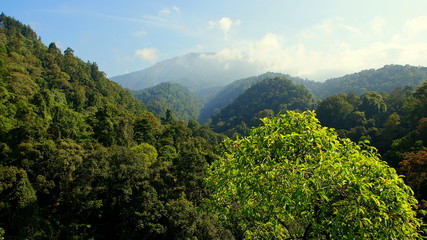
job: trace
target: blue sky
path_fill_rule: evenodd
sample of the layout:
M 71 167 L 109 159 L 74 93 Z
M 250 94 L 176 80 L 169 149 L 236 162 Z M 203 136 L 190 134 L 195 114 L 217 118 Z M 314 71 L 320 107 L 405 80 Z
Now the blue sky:
M 75 51 L 75 55 L 85 61 L 96 62 L 103 71 L 110 77 L 144 69 L 160 61 L 193 52 L 215 52 L 217 57 L 225 61 L 238 59 L 259 64 L 263 70 L 280 72 L 315 80 L 321 80 L 371 68 L 378 68 L 388 64 L 404 64 L 427 66 L 427 1 L 423 0 L 322 0 L 255 0 L 251 1 L 235 0 L 198 1 L 172 0 L 123 0 L 117 1 L 101 0 L 3 0 L 0 10 L 33 28 L 46 44 L 54 42 L 63 50 L 69 46 Z

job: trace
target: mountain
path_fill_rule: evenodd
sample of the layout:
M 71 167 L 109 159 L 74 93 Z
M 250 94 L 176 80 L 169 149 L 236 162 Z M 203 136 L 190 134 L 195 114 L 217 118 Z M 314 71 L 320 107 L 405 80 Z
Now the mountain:
M 283 77 L 277 77 L 273 78 L 267 78 L 259 82 L 254 84 L 240 95 L 229 105 L 223 109 L 217 114 L 213 115 L 211 125 L 216 132 L 229 133 L 235 133 L 246 134 L 248 129 L 259 124 L 259 118 L 267 117 L 271 117 L 280 112 L 291 110 L 306 110 L 313 109 L 315 101 L 311 93 L 303 85 L 298 85 Z
M 387 65 L 382 68 L 376 69 L 364 70 L 360 72 L 346 75 L 342 77 L 330 79 L 323 82 L 319 82 L 303 79 L 280 73 L 273 73 L 269 72 L 264 74 L 235 81 L 225 87 L 208 100 L 202 109 L 198 120 L 203 123 L 210 118 L 212 114 L 217 113 L 222 109 L 229 104 L 239 95 L 252 85 L 266 78 L 277 77 L 284 77 L 297 84 L 303 85 L 316 97 L 320 99 L 324 99 L 329 96 L 339 93 L 353 93 L 357 95 L 361 95 L 369 91 L 382 92 L 389 93 L 396 88 L 410 87 L 414 88 L 422 83 L 427 77 L 427 68 L 405 65 Z
M 167 117 L 161 122 L 138 100 L 128 91 L 108 79 L 95 63 L 81 61 L 69 47 L 63 52 L 53 43 L 46 47 L 30 27 L 2 14 L 0 21 L 0 239 L 231 239 L 258 236 L 276 227 L 267 223 L 259 227 L 258 221 L 254 223 L 257 235 L 246 234 L 241 227 L 240 220 L 247 222 L 245 216 L 239 214 L 248 209 L 234 200 L 251 204 L 255 201 L 261 210 L 271 211 L 265 203 L 272 199 L 261 195 L 235 197 L 235 187 L 226 181 L 231 177 L 240 182 L 244 173 L 221 163 L 241 161 L 246 168 L 259 169 L 267 182 L 274 180 L 274 172 L 266 177 L 264 158 L 258 150 L 266 152 L 268 160 L 287 172 L 287 166 L 282 165 L 259 145 L 266 138 L 277 136 L 258 130 L 253 131 L 258 142 L 251 141 L 251 137 L 238 142 L 228 141 L 223 145 L 225 137 L 191 120 L 187 123 Z M 422 203 L 426 198 L 425 146 L 427 133 L 427 84 L 423 84 L 408 98 L 403 99 L 402 111 L 389 115 L 378 135 L 373 128 L 373 134 L 381 137 L 389 135 L 393 150 L 390 159 L 403 158 L 404 178 L 413 188 Z M 227 127 L 242 132 L 249 126 L 259 123 L 258 117 L 271 116 L 282 110 L 311 108 L 313 101 L 311 94 L 302 86 L 282 78 L 262 80 L 246 90 L 214 118 L 217 128 Z M 339 141 L 333 132 L 315 125 L 297 121 L 295 129 L 303 131 L 303 135 L 289 132 L 287 142 L 309 139 L 306 145 L 311 149 L 317 148 L 322 155 L 323 145 L 312 144 L 328 138 L 353 146 L 359 146 L 345 140 Z M 371 112 L 371 106 L 383 113 L 382 95 L 369 93 L 361 99 L 360 111 Z M 280 157 L 299 161 L 305 153 L 299 145 L 292 144 L 279 151 Z M 418 224 L 409 210 L 416 201 L 412 200 L 391 222 L 405 222 Z M 315 199 L 316 209 L 324 210 L 326 214 L 333 211 L 331 202 L 343 197 L 335 194 L 321 203 Z M 262 160 L 257 167 L 246 164 L 235 150 L 251 151 L 250 158 Z M 214 191 L 221 185 L 228 187 L 224 192 L 232 198 L 229 209 Z M 378 173 L 373 180 L 378 189 L 403 187 L 402 180 L 396 176 L 399 186 L 378 180 Z M 294 219 L 286 219 L 278 227 L 280 237 L 288 234 L 285 225 L 293 225 Z M 298 197 L 298 191 L 277 181 L 272 183 Z M 356 224 L 353 228 L 371 234 L 370 224 Z M 376 151 L 363 144 L 353 155 L 360 150 L 369 155 L 376 155 Z M 383 100 L 398 106 L 400 95 L 396 93 L 393 98 Z M 408 130 L 399 135 L 404 137 L 395 140 L 395 131 L 407 126 Z M 274 131 L 280 130 L 280 122 L 265 125 Z M 267 192 L 259 183 L 258 178 L 254 178 L 258 191 Z M 368 120 L 358 122 L 372 128 L 377 126 Z M 392 198 L 381 204 L 385 206 L 397 198 L 389 194 Z M 309 182 L 305 169 L 296 166 Z M 378 219 L 372 218 L 354 218 L 364 222 Z M 316 168 L 321 177 L 330 173 L 327 168 L 324 173 Z M 251 194 L 253 189 L 246 184 L 241 185 Z M 410 221 L 401 221 L 405 214 L 411 215 Z M 360 201 L 348 202 L 357 208 Z M 319 192 L 306 192 L 308 197 Z M 366 206 L 374 205 L 368 198 Z M 313 229 L 309 219 L 307 229 Z M 271 148 L 270 153 L 276 152 L 277 148 Z M 423 216 L 421 210 L 416 216 Z M 180 88 L 172 84 L 170 88 Z M 231 217 L 223 217 L 231 212 Z M 322 134 L 329 131 L 332 135 Z M 385 163 L 376 161 L 376 165 Z
M 186 55 L 178 57 L 158 63 L 144 70 L 130 73 L 123 75 L 112 77 L 111 80 L 119 83 L 122 87 L 134 90 L 140 90 L 151 87 L 163 82 L 177 83 L 188 88 L 191 92 L 196 92 L 215 87 L 224 86 L 235 80 L 259 74 L 261 71 L 258 66 L 243 60 L 230 60 L 213 53 L 191 53 Z
M 330 79 L 321 84 L 316 88 L 310 89 L 314 95 L 322 99 L 338 93 L 355 93 L 356 95 L 360 95 L 368 91 L 383 92 L 389 93 L 394 89 L 400 87 L 402 88 L 408 86 L 415 88 L 417 86 L 423 83 L 424 80 L 427 79 L 427 67 L 404 65 L 406 66 L 398 65 L 387 65 L 379 69 L 364 70 L 360 72 L 346 75 L 342 77 Z
M 134 96 L 145 104 L 148 110 L 152 112 L 159 118 L 161 118 L 165 116 L 167 110 L 171 110 L 176 118 L 180 120 L 188 121 L 191 119 L 195 119 L 199 116 L 200 110 L 203 106 L 203 104 L 199 97 L 194 94 L 184 87 L 178 84 L 174 83 L 161 83 L 156 86 L 139 91 L 134 91 Z
M 194 121 L 186 123 L 168 117 L 162 124 L 152 113 L 147 111 L 143 103 L 135 98 L 132 93 L 106 78 L 95 63 L 85 62 L 75 56 L 69 47 L 63 52 L 53 43 L 46 47 L 31 28 L 1 13 L 0 18 L 0 227 L 0 239 L 173 239 L 177 236 L 187 239 L 231 239 L 230 232 L 210 213 L 196 208 L 209 192 L 203 183 L 210 162 L 219 157 L 212 151 L 225 138 Z
M 211 116 L 213 114 L 218 113 L 222 109 L 233 102 L 237 97 L 254 84 L 259 82 L 267 78 L 283 77 L 292 81 L 297 84 L 301 84 L 310 89 L 315 89 L 321 83 L 300 78 L 291 76 L 287 74 L 269 72 L 256 76 L 237 80 L 229 84 L 220 90 L 216 95 L 206 102 L 199 116 L 199 121 L 204 124 Z

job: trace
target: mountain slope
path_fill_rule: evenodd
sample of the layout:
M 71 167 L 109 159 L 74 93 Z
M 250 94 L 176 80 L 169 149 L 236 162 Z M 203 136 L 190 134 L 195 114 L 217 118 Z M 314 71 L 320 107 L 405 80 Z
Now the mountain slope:
M 304 86 L 298 85 L 289 80 L 282 77 L 268 78 L 253 85 L 240 95 L 229 105 L 223 109 L 217 114 L 213 116 L 211 125 L 216 132 L 230 133 L 235 132 L 246 135 L 246 131 L 251 127 L 259 124 L 259 118 L 266 117 L 271 117 L 280 112 L 288 110 L 308 110 L 313 108 L 315 102 L 312 95 Z
M 210 161 L 218 156 L 212 150 L 224 138 L 195 122 L 187 124 L 170 118 L 162 124 L 128 91 L 107 79 L 94 63 L 84 62 L 73 55 L 72 49 L 67 48 L 63 54 L 53 43 L 46 47 L 31 28 L 1 13 L 0 18 L 0 228 L 0 239 L 172 239 L 177 236 L 184 238 L 217 239 L 231 238 L 229 232 L 222 228 L 213 216 L 196 208 L 208 192 L 202 183 Z M 187 225 L 183 229 L 182 221 Z
M 360 95 L 368 91 L 385 92 L 389 92 L 398 87 L 404 87 L 409 86 L 414 88 L 422 83 L 427 77 L 427 67 L 418 67 L 406 65 L 405 66 L 399 65 L 387 65 L 382 68 L 376 69 L 364 70 L 358 73 L 349 74 L 342 77 L 327 80 L 317 88 L 311 89 L 312 93 L 320 98 L 324 98 L 339 93 L 355 93 L 356 95 Z
M 177 83 L 189 89 L 190 91 L 195 92 L 212 87 L 223 86 L 237 79 L 255 75 L 261 73 L 257 66 L 242 60 L 225 60 L 214 54 L 209 54 L 191 53 L 189 54 L 161 62 L 141 71 L 134 72 L 123 75 L 112 77 L 111 80 L 119 83 L 122 87 L 134 90 L 140 90 L 151 87 L 163 82 Z
M 159 118 L 164 117 L 167 110 L 171 110 L 176 118 L 180 120 L 188 121 L 191 119 L 197 119 L 198 116 L 203 105 L 199 97 L 192 93 L 186 88 L 178 84 L 170 83 L 161 83 L 161 84 L 140 91 L 134 92 L 134 96 L 141 101 L 146 105 L 148 110 L 152 112 Z
M 202 123 L 206 122 L 213 114 L 218 113 L 222 109 L 233 102 L 237 97 L 254 84 L 259 82 L 267 78 L 283 77 L 292 81 L 297 84 L 301 84 L 310 89 L 314 89 L 316 86 L 322 84 L 317 82 L 302 79 L 297 77 L 293 77 L 287 74 L 286 74 L 268 72 L 263 74 L 256 76 L 243 79 L 237 80 L 231 83 L 226 86 L 207 102 L 202 109 L 198 120 Z

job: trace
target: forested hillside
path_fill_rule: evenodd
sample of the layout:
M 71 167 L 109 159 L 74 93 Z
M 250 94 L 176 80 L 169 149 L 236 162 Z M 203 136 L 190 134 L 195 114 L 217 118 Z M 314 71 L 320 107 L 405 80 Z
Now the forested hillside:
M 297 84 L 305 86 L 316 98 L 323 99 L 329 96 L 339 93 L 352 93 L 357 95 L 361 95 L 369 91 L 381 92 L 389 93 L 396 88 L 401 88 L 410 87 L 414 88 L 422 83 L 427 77 L 427 68 L 423 67 L 392 65 L 388 65 L 378 69 L 365 70 L 358 73 L 350 74 L 337 78 L 327 80 L 324 82 L 318 82 L 291 76 L 286 74 L 276 73 L 266 73 L 258 76 L 237 80 L 226 86 L 211 99 L 208 100 L 202 109 L 198 120 L 202 123 L 206 123 L 212 115 L 217 113 L 228 105 L 248 88 L 258 82 L 267 78 L 282 77 L 286 78 Z
M 53 43 L 46 48 L 30 28 L 3 14 L 0 17 L 0 215 L 0 238 L 11 239 L 166 239 L 196 237 L 200 239 L 214 239 L 231 237 L 210 213 L 195 209 L 207 194 L 202 182 L 208 166 L 216 157 L 212 150 L 224 138 L 192 121 L 188 125 L 168 117 L 161 122 L 145 109 L 144 105 L 131 94 L 106 78 L 95 63 L 85 62 L 75 57 L 72 50 L 68 47 L 63 54 Z
M 315 101 L 312 95 L 304 86 L 295 84 L 289 80 L 282 77 L 268 78 L 254 84 L 242 94 L 237 97 L 233 102 L 218 113 L 212 117 L 211 127 L 217 132 L 227 133 L 229 135 L 236 133 L 246 135 L 251 127 L 258 125 L 260 123 L 259 118 L 276 116 L 276 114 L 290 110 L 303 110 L 313 109 Z
M 258 76 L 237 80 L 227 85 L 212 98 L 208 100 L 202 109 L 199 118 L 200 123 L 205 123 L 212 115 L 218 113 L 222 109 L 233 102 L 237 97 L 254 84 L 268 78 L 283 77 L 292 81 L 297 84 L 301 84 L 309 88 L 313 88 L 322 83 L 302 79 L 285 74 L 268 72 Z
M 69 47 L 63 53 L 53 42 L 46 47 L 31 28 L 2 13 L 0 19 L 0 239 L 302 239 L 420 239 L 422 235 L 426 194 L 427 82 L 416 89 L 397 89 L 388 94 L 369 91 L 361 95 L 342 94 L 326 98 L 317 106 L 318 120 L 314 111 L 304 111 L 316 108 L 314 96 L 303 86 L 281 77 L 268 78 L 252 85 L 212 119 L 212 125 L 219 133 L 245 135 L 232 140 L 193 120 L 178 121 L 169 110 L 160 120 L 127 90 L 108 80 L 95 63 L 81 61 Z M 155 91 L 144 93 L 152 95 L 185 94 L 184 90 L 173 84 L 163 84 Z M 368 139 L 384 153 L 384 159 L 406 177 L 406 184 L 367 142 L 355 143 L 339 136 L 349 137 L 356 141 Z
M 320 102 L 316 110 L 319 119 L 322 124 L 326 126 L 336 128 L 341 137 L 347 137 L 355 141 L 369 140 L 371 144 L 377 148 L 385 160 L 402 174 L 407 176 L 406 181 L 412 187 L 418 199 L 423 201 L 427 200 L 427 159 L 425 154 L 427 147 L 427 81 L 426 81 L 414 91 L 409 88 L 398 88 L 392 91 L 390 94 L 373 92 L 367 92 L 361 95 L 360 97 L 354 94 L 340 94 L 331 96 Z
M 177 119 L 183 120 L 187 122 L 191 119 L 197 119 L 200 113 L 200 109 L 202 108 L 203 104 L 199 97 L 194 94 L 184 87 L 178 84 L 168 83 L 160 83 L 162 84 L 143 90 L 134 92 L 134 96 L 145 104 L 148 110 L 153 113 L 159 118 L 165 117 L 167 110 L 171 111 Z
M 418 86 L 427 79 L 427 67 L 418 67 L 407 65 L 404 66 L 400 65 L 387 65 L 382 68 L 376 69 L 365 70 L 358 73 L 350 74 L 338 78 L 330 79 L 315 88 L 310 89 L 314 95 L 322 99 L 338 93 L 352 93 L 360 95 L 368 91 L 383 92 L 388 93 L 398 87 L 403 88 L 407 86 L 414 87 Z

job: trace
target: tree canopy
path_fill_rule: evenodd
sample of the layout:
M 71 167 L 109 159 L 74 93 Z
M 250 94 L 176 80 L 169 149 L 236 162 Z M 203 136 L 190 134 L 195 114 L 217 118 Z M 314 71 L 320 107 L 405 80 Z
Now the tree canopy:
M 148 110 L 154 113 L 158 118 L 165 116 L 167 110 L 171 110 L 174 114 L 177 119 L 182 120 L 187 122 L 191 119 L 197 119 L 203 104 L 198 96 L 191 92 L 186 88 L 178 84 L 174 83 L 162 83 L 158 85 L 139 91 L 134 92 L 135 97 L 140 100 L 146 105 Z
M 383 92 L 389 93 L 398 87 L 403 88 L 407 86 L 415 87 L 421 84 L 426 79 L 427 67 L 404 65 L 406 66 L 398 65 L 387 65 L 379 69 L 374 69 L 364 70 L 360 72 L 346 75 L 342 77 L 335 78 L 327 80 L 321 84 L 318 85 L 313 88 L 309 88 L 314 95 L 322 99 L 338 93 L 353 93 L 359 95 L 363 94 L 368 91 Z
M 96 63 L 81 61 L 70 47 L 63 52 L 53 43 L 45 46 L 30 27 L 1 13 L 0 18 L 0 239 L 209 239 L 274 238 L 354 239 L 371 238 L 416 238 L 420 222 L 414 216 L 415 201 L 410 190 L 389 166 L 384 163 L 373 148 L 339 138 L 334 130 L 320 126 L 313 112 L 291 113 L 274 117 L 279 112 L 292 109 L 303 110 L 313 108 L 313 98 L 304 87 L 281 78 L 267 79 L 249 88 L 226 109 L 214 126 L 223 131 L 248 134 L 251 126 L 263 125 L 252 130 L 249 136 L 221 144 L 226 137 L 191 119 L 187 122 L 177 120 L 178 113 L 159 107 L 166 112 L 159 119 L 128 91 L 107 79 Z M 360 95 L 342 94 L 325 99 L 317 109 L 319 120 L 328 127 L 335 127 L 340 136 L 348 136 L 356 141 L 368 139 L 384 153 L 383 158 L 405 175 L 405 180 L 420 201 L 426 198 L 427 86 L 426 82 L 413 92 L 408 88 L 395 90 L 390 93 L 366 92 Z M 188 93 L 173 94 L 178 86 L 165 84 L 158 92 L 162 102 Z
M 413 196 L 411 190 L 396 173 L 396 171 L 380 160 L 376 150 L 366 145 L 355 144 L 348 139 L 340 139 L 333 130 L 320 125 L 313 112 L 298 113 L 290 111 L 283 115 L 269 119 L 262 119 L 262 125 L 251 130 L 250 135 L 233 141 L 229 140 L 226 144 L 226 152 L 212 164 L 207 180 L 213 195 L 207 206 L 219 213 L 220 219 L 229 224 L 235 235 L 250 239 L 264 238 L 269 239 L 414 239 L 419 237 L 418 229 L 420 224 L 413 209 L 417 202 Z
M 206 239 L 233 238 L 212 215 L 196 208 L 207 195 L 206 187 L 202 183 L 209 163 L 216 159 L 214 148 L 224 137 L 193 121 L 187 123 L 174 119 L 171 113 L 161 123 L 142 103 L 117 84 L 108 80 L 95 63 L 85 62 L 74 56 L 71 47 L 63 52 L 53 43 L 45 47 L 30 27 L 2 14 L 0 18 L 0 239 L 186 239 L 191 238 Z
M 288 110 L 299 110 L 304 111 L 312 108 L 315 102 L 314 98 L 311 94 L 304 86 L 295 84 L 291 81 L 282 77 L 268 78 L 254 84 L 235 99 L 233 103 L 224 108 L 217 114 L 213 116 L 211 125 L 215 131 L 225 133 L 229 135 L 233 133 L 237 133 L 245 135 L 251 127 L 259 124 L 259 118 L 269 116 Z

